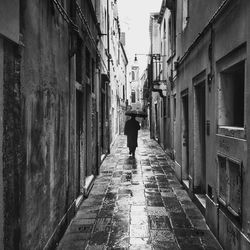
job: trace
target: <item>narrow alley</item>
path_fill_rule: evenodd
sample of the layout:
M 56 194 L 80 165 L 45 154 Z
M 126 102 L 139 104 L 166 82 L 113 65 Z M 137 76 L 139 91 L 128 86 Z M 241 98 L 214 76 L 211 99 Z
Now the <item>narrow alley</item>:
M 0 0 L 0 250 L 44 250 L 113 249 L 228 250 L 250 250 L 250 36 L 250 0 L 215 0 L 209 1 L 169 0 Z
M 135 159 L 129 156 L 126 144 L 126 137 L 120 134 L 111 150 L 111 154 L 107 156 L 100 168 L 100 174 L 96 179 L 93 187 L 87 199 L 83 201 L 76 215 L 69 226 L 59 245 L 58 250 L 107 249 L 139 249 L 143 250 L 150 249 L 169 249 L 173 250 L 177 249 L 192 250 L 206 249 L 213 250 L 222 249 L 207 226 L 205 220 L 200 211 L 191 200 L 183 187 L 175 177 L 174 169 L 174 164 L 155 140 L 149 139 L 149 132 L 145 130 L 139 131 L 138 146 L 136 153 Z

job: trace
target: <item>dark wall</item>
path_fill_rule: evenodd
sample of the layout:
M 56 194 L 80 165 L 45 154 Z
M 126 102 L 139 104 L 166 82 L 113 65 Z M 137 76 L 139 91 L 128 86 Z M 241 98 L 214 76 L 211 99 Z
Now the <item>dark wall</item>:
M 98 86 L 94 79 L 96 67 L 96 49 L 97 27 L 95 13 L 90 1 L 81 1 L 83 11 L 87 18 L 92 36 L 90 38 L 85 26 L 73 11 L 72 7 L 75 1 L 69 0 L 60 1 L 69 15 L 74 15 L 73 20 L 79 28 L 79 37 L 73 30 L 72 25 L 67 23 L 51 0 L 47 1 L 20 0 L 20 37 L 21 45 L 4 40 L 4 63 L 3 68 L 4 74 L 3 97 L 3 167 L 4 189 L 4 238 L 5 249 L 47 249 L 55 243 L 47 244 L 54 232 L 59 233 L 61 224 L 67 225 L 75 211 L 75 200 L 80 193 L 80 184 L 84 184 L 84 176 L 98 173 L 98 146 L 97 142 L 98 134 L 97 92 Z M 81 56 L 85 63 L 85 49 L 88 48 L 93 62 L 91 71 L 90 84 L 86 84 L 86 67 L 84 63 L 80 67 L 83 100 L 80 104 L 76 103 L 76 79 L 74 50 L 78 48 L 72 39 L 82 39 Z M 81 147 L 77 157 L 81 157 L 80 168 L 76 161 L 76 106 L 82 112 L 84 133 L 80 134 Z M 89 152 L 89 160 L 84 159 Z
M 69 89 L 71 77 L 69 71 L 69 37 L 68 26 L 52 3 L 52 1 L 39 1 L 27 0 L 23 2 L 21 26 L 24 46 L 22 50 L 21 85 L 21 89 L 23 101 L 22 104 L 24 127 L 22 134 L 26 158 L 25 170 L 21 177 L 23 181 L 23 192 L 20 206 L 21 206 L 20 220 L 21 236 L 20 244 L 22 249 L 41 249 L 43 248 L 64 215 L 75 198 L 74 181 L 75 172 L 74 165 L 74 153 L 69 160 L 69 148 L 74 152 L 74 147 L 69 147 L 69 143 L 74 144 L 74 131 L 69 131 L 70 119 L 74 120 L 74 113 L 71 114 L 71 104 L 74 100 L 70 96 L 71 91 Z
M 19 221 L 23 190 L 25 161 L 22 112 L 22 101 L 20 89 L 20 62 L 21 62 L 17 45 L 11 43 L 5 40 L 4 43 L 4 79 L 3 94 L 4 98 L 3 105 L 3 165 L 4 191 L 4 239 L 5 249 L 19 249 L 20 231 L 20 223 Z

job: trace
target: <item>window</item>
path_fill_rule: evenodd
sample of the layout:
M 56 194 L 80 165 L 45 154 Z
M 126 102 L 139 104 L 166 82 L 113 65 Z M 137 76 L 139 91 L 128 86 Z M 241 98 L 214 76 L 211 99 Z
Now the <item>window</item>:
M 175 122 L 176 120 L 176 95 L 174 95 L 174 100 L 173 98 L 174 103 L 173 106 L 174 104 L 173 111 L 173 118 Z
M 87 47 L 86 49 L 86 55 L 85 60 L 86 74 L 89 79 L 90 77 L 90 64 L 91 66 L 90 57 L 90 53 Z
M 168 43 L 168 57 L 170 57 L 172 55 L 171 42 L 172 26 L 172 21 L 170 16 L 169 21 L 168 25 L 169 27 L 168 30 L 169 28 Z
M 163 116 L 166 117 L 166 97 L 164 97 L 163 100 Z
M 234 65 L 221 72 L 220 77 L 221 81 L 219 91 L 219 110 L 219 117 L 218 121 L 220 126 L 244 127 L 244 96 L 245 74 L 245 61 L 242 61 Z
M 136 102 L 136 99 L 135 92 L 136 91 L 132 90 L 131 95 L 131 102 L 134 103 Z
M 164 19 L 163 33 L 163 39 L 166 39 L 166 20 Z
M 174 52 L 175 54 L 176 46 L 176 14 L 173 10 L 173 12 L 171 12 L 171 18 L 170 16 L 171 20 L 170 38 L 171 56 Z
M 188 9 L 189 5 L 189 0 L 183 0 L 183 16 L 182 14 L 183 20 L 183 24 L 182 26 L 183 30 L 185 29 L 188 23 L 189 18 L 188 14 L 189 16 L 189 7 Z
M 81 84 L 82 78 L 82 60 L 81 51 L 81 47 L 80 45 L 76 53 L 76 60 L 75 58 L 76 62 L 76 81 Z
M 92 82 L 92 91 L 94 94 L 95 90 L 95 62 L 92 58 L 92 80 L 91 78 Z
M 168 96 L 168 118 L 170 118 L 170 112 L 171 114 L 170 107 L 170 96 Z
M 241 172 L 242 164 L 238 161 L 234 160 L 223 155 L 218 155 L 219 177 L 219 202 L 226 208 L 228 212 L 234 216 L 239 217 L 241 214 L 241 204 L 242 186 L 241 182 L 242 176 L 242 170 Z
M 135 73 L 136 72 L 132 71 L 132 81 L 136 80 L 135 79 Z

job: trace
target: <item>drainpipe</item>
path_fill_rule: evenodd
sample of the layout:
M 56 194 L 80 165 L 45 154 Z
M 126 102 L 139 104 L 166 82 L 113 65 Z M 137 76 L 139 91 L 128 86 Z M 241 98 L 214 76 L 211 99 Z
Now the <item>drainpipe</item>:
M 69 176 L 71 165 L 71 153 L 70 155 L 71 149 L 71 144 L 70 146 L 71 138 L 70 130 L 71 120 L 71 81 L 71 55 L 70 57 L 71 45 L 72 41 L 71 40 L 71 31 L 69 28 L 68 41 L 68 52 L 69 50 L 68 57 L 68 61 L 69 59 L 68 66 L 68 72 L 69 76 L 68 85 L 68 99 L 69 97 L 68 104 L 68 162 L 67 177 L 67 181 L 66 200 L 66 208 L 68 209 L 70 203 L 69 200 L 69 194 L 70 186 L 69 187 L 70 180 L 69 182 L 70 176 Z
M 107 34 L 108 58 L 108 71 L 109 83 L 110 81 L 110 19 L 109 4 L 109 0 L 107 0 Z M 107 103 L 108 103 L 107 108 L 108 116 L 105 118 L 108 119 L 107 138 L 106 138 L 108 142 L 108 153 L 110 153 L 110 119 L 109 115 L 110 109 L 110 93 L 109 89 L 111 89 L 107 86 L 104 87 L 106 87 Z M 105 115 L 106 117 L 106 114 Z

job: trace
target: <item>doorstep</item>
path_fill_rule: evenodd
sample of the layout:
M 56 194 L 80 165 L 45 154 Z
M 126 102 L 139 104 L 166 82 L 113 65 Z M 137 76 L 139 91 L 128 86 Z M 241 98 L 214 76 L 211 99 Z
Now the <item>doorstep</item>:
M 204 194 L 194 194 L 194 201 L 195 203 L 198 207 L 203 215 L 204 216 L 205 216 L 206 208 L 206 195 Z
M 85 180 L 84 192 L 84 196 L 87 197 L 88 197 L 89 194 L 93 186 L 95 177 L 94 175 L 89 175 L 91 176 L 87 176 Z

